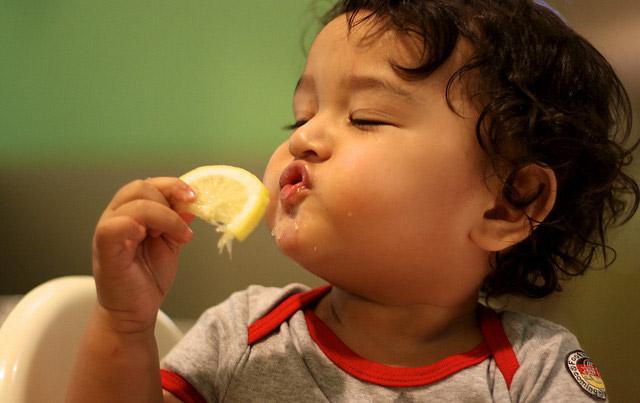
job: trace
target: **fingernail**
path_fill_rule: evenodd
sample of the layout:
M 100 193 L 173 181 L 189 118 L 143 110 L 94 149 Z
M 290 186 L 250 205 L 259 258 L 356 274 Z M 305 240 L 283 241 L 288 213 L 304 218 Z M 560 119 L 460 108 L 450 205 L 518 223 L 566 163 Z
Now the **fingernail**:
M 184 238 L 187 240 L 191 240 L 193 238 L 194 234 L 191 228 L 187 227 L 185 231 L 184 232 Z
M 186 194 L 189 200 L 193 200 L 197 198 L 197 195 L 193 189 L 189 188 L 186 189 Z

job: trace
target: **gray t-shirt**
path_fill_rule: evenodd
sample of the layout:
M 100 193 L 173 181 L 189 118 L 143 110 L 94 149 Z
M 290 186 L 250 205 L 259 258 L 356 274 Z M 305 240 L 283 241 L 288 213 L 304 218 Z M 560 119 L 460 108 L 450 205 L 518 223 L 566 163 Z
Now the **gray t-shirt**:
M 606 395 L 598 369 L 581 350 L 576 338 L 566 329 L 546 320 L 515 312 L 504 312 L 499 315 L 487 308 L 481 307 L 480 321 L 484 342 L 473 350 L 452 356 L 422 368 L 398 368 L 370 362 L 352 352 L 308 308 L 328 291 L 328 287 L 312 290 L 296 283 L 283 288 L 269 288 L 254 286 L 234 294 L 221 304 L 207 310 L 179 343 L 164 359 L 162 365 L 163 387 L 185 401 L 234 402 L 515 402 L 589 402 L 606 400 Z

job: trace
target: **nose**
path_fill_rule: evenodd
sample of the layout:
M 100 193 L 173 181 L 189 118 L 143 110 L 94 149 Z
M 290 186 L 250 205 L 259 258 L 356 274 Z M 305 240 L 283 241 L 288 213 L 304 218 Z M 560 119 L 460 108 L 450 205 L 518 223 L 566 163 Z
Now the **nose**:
M 330 158 L 333 146 L 331 137 L 327 133 L 327 126 L 322 124 L 319 119 L 315 118 L 294 130 L 289 139 L 289 152 L 297 159 L 304 159 L 313 162 L 321 162 Z

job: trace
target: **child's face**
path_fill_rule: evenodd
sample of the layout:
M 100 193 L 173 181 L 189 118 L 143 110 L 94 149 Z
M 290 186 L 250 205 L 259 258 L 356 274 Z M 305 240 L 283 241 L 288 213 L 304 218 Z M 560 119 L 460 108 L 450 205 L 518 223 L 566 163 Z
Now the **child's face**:
M 446 104 L 444 92 L 447 79 L 463 59 L 459 48 L 447 63 L 424 81 L 403 81 L 393 70 L 389 62 L 394 61 L 404 65 L 417 63 L 417 44 L 390 31 L 363 41 L 371 26 L 364 24 L 353 29 L 348 37 L 346 17 L 340 16 L 325 27 L 315 40 L 294 97 L 294 119 L 303 124 L 273 153 L 264 177 L 272 199 L 267 215 L 269 225 L 280 249 L 313 273 L 346 290 L 378 300 L 397 303 L 432 302 L 442 304 L 458 303 L 473 296 L 487 272 L 487 255 L 469 239 L 470 229 L 477 224 L 493 198 L 483 179 L 486 163 L 475 136 L 476 113 L 466 106 L 456 90 L 452 96 L 455 107 L 467 117 L 457 116 Z

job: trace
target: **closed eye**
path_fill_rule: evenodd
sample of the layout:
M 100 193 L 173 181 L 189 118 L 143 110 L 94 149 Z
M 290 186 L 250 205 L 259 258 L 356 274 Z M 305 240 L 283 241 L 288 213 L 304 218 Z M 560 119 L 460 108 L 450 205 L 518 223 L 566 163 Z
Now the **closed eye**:
M 368 131 L 375 130 L 379 127 L 389 125 L 391 124 L 383 121 L 361 119 L 357 119 L 351 118 L 350 123 L 354 126 L 364 131 Z
M 389 125 L 389 123 L 383 121 L 379 121 L 362 119 L 354 119 L 350 119 L 351 124 L 357 127 L 365 128 L 369 128 L 377 126 Z M 299 120 L 291 124 L 283 126 L 282 130 L 290 130 L 288 131 L 294 130 L 302 126 L 307 123 L 307 120 Z
M 361 119 L 350 119 L 351 124 L 355 126 L 377 126 L 388 125 L 388 123 L 382 121 L 378 121 Z
M 296 129 L 302 126 L 307 123 L 307 120 L 299 120 L 292 124 L 286 125 L 281 129 L 291 131 Z

